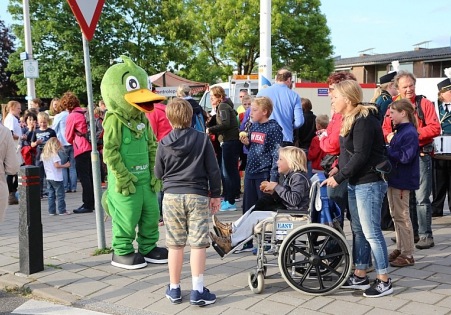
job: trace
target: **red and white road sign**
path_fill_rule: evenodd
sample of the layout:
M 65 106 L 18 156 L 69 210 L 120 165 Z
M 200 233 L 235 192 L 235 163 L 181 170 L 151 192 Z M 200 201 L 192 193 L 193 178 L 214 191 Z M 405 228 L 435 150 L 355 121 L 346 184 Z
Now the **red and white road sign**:
M 83 33 L 88 41 L 92 40 L 98 21 L 100 17 L 101 13 L 105 0 L 67 0 L 80 26 Z

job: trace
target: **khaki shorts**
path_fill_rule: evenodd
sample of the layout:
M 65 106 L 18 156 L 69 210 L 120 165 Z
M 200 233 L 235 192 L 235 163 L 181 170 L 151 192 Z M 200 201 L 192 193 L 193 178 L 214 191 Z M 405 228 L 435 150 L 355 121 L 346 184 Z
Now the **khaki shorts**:
M 186 246 L 187 240 L 192 248 L 207 248 L 210 244 L 208 235 L 209 229 L 209 199 L 211 198 L 195 194 L 175 194 L 165 193 L 163 200 L 163 214 L 166 231 L 166 246 L 169 248 L 180 248 Z

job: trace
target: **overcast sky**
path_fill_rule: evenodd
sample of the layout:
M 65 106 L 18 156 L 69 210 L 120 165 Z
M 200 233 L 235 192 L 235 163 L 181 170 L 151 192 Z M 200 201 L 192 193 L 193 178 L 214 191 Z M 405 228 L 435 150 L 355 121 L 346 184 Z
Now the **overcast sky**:
M 373 48 L 373 50 L 366 52 L 379 54 L 413 50 L 415 44 L 425 41 L 432 41 L 421 46 L 426 48 L 449 47 L 451 34 L 451 0 L 379 0 L 375 1 L 359 0 L 322 0 L 321 11 L 326 16 L 328 25 L 331 31 L 331 37 L 334 48 L 334 57 L 339 55 L 343 58 L 358 56 L 360 51 Z M 7 0 L 1 0 L 0 17 L 8 26 L 13 22 L 10 15 L 6 11 Z

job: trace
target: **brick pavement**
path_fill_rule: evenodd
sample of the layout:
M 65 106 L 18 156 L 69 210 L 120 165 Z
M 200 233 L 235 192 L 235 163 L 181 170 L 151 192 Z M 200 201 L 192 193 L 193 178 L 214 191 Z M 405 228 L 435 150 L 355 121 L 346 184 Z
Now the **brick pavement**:
M 91 256 L 97 247 L 95 213 L 65 216 L 47 216 L 47 200 L 41 201 L 44 238 L 45 270 L 27 277 L 19 273 L 18 228 L 18 206 L 9 206 L 4 224 L 0 224 L 0 288 L 7 286 L 30 287 L 35 296 L 66 304 L 70 304 L 113 314 L 214 314 L 369 314 L 430 314 L 451 314 L 451 216 L 447 210 L 444 218 L 433 218 L 435 248 L 415 252 L 415 267 L 391 268 L 390 273 L 394 283 L 394 295 L 377 299 L 364 298 L 361 292 L 339 290 L 332 295 L 315 297 L 296 292 L 284 282 L 277 268 L 269 267 L 263 294 L 253 294 L 248 287 L 246 274 L 256 266 L 255 257 L 249 253 L 236 254 L 221 260 L 212 248 L 208 248 L 205 281 L 206 286 L 217 295 L 217 303 L 205 308 L 190 307 L 188 302 L 191 283 L 188 252 L 186 253 L 181 282 L 184 303 L 172 306 L 165 297 L 165 288 L 168 282 L 167 266 L 149 264 L 146 268 L 132 271 L 123 270 L 110 265 L 110 255 Z M 69 211 L 81 205 L 81 186 L 77 193 L 65 195 Z M 226 221 L 238 218 L 241 211 L 219 213 L 221 220 Z M 111 219 L 105 225 L 107 246 L 111 245 Z M 394 245 L 390 240 L 394 232 L 383 232 L 390 250 L 394 249 Z M 164 245 L 164 228 L 160 228 L 160 246 Z M 350 241 L 349 225 L 345 226 L 345 231 Z M 375 272 L 368 274 L 374 280 Z

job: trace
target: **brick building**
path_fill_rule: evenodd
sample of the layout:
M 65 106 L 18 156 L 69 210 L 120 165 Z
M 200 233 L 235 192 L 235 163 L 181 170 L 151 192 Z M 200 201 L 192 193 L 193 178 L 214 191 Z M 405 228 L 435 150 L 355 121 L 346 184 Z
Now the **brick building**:
M 349 71 L 355 75 L 359 83 L 378 83 L 380 77 L 391 71 L 391 62 L 398 60 L 400 64 L 400 70 L 406 70 L 413 73 L 418 78 L 423 78 L 444 77 L 443 69 L 451 67 L 451 47 L 433 48 L 433 49 L 417 47 L 411 51 L 398 52 L 383 54 L 373 54 L 375 55 L 362 54 L 358 57 L 344 58 L 335 58 L 335 71 Z

